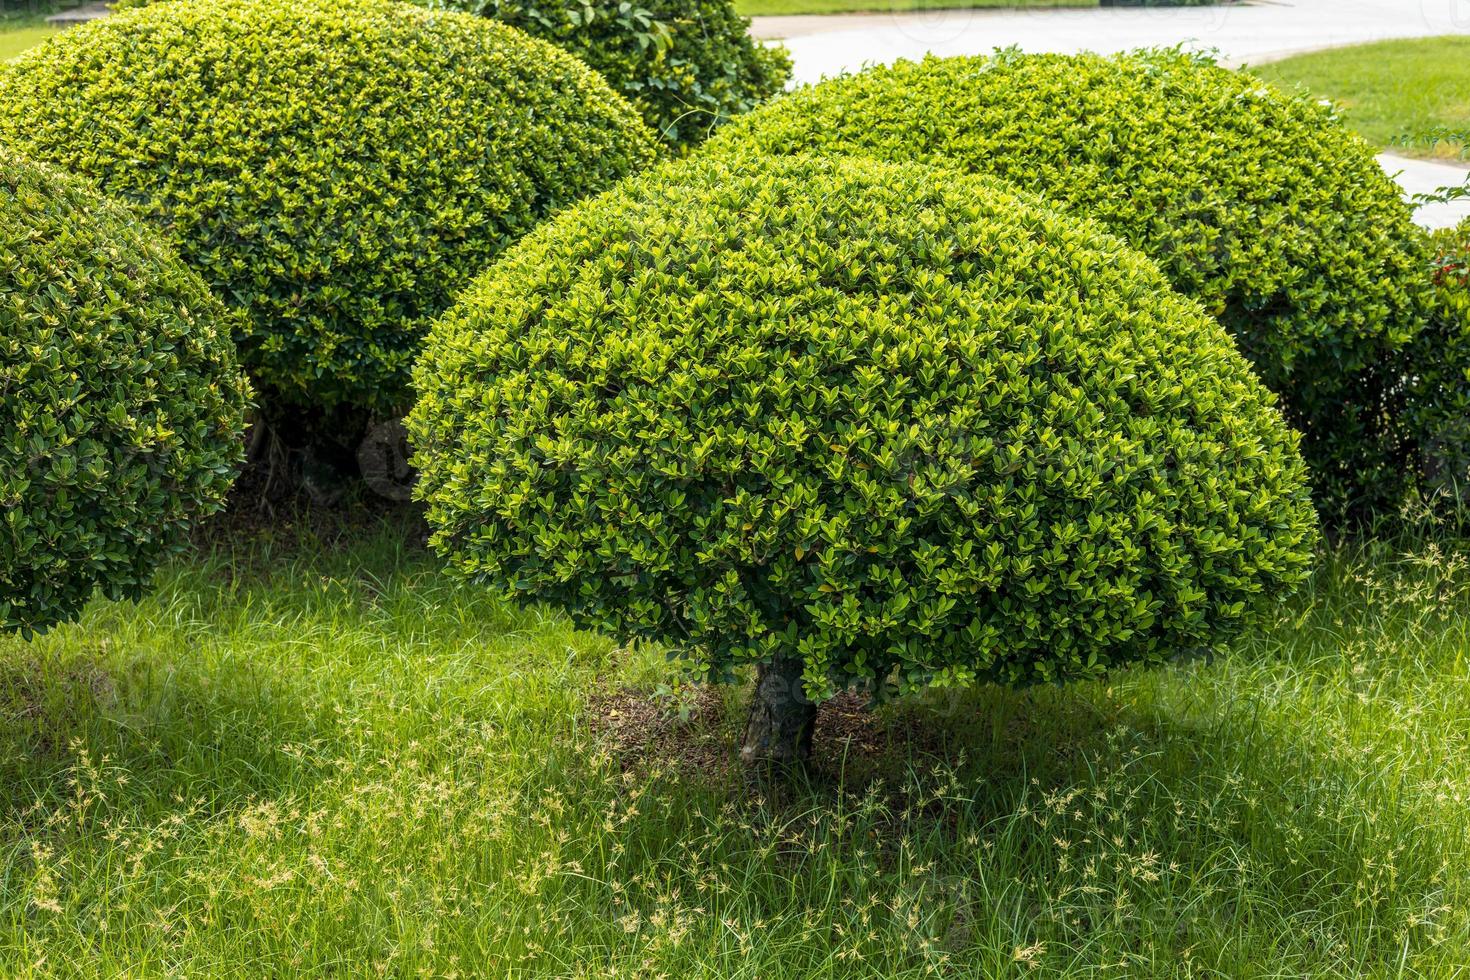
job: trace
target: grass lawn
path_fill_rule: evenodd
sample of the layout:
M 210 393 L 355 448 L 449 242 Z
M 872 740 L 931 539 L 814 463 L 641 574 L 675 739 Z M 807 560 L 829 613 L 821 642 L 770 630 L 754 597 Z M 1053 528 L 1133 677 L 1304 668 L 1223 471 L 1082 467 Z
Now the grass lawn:
M 744 16 L 822 14 L 857 12 L 875 12 L 884 13 L 929 10 L 981 8 L 1056 7 L 1094 7 L 1098 5 L 1097 0 L 735 0 L 737 10 Z
M 1467 155 L 1463 134 L 1470 132 L 1470 37 L 1442 37 L 1420 40 L 1389 41 L 1303 55 L 1253 68 L 1258 75 L 1281 85 L 1303 84 L 1316 94 L 1334 99 L 1343 109 L 1347 122 L 1373 143 L 1422 157 L 1463 158 Z M 1458 139 L 1418 140 L 1418 134 L 1445 130 L 1463 135 Z
M 0 61 L 8 60 L 56 33 L 57 29 L 46 24 L 39 18 L 18 18 L 0 19 Z
M 297 531 L 223 540 L 168 568 L 155 595 L 136 606 L 95 602 L 84 621 L 29 644 L 0 638 L 0 975 L 721 977 L 1452 977 L 1470 959 L 1470 569 L 1460 554 L 1431 545 L 1332 552 L 1309 594 L 1279 608 L 1265 628 L 1216 659 L 1081 686 L 929 697 L 865 715 L 853 703 L 824 716 L 816 778 L 801 786 L 757 796 L 729 766 L 741 693 L 697 692 L 660 698 L 661 658 L 574 632 L 556 614 L 509 610 L 443 575 L 413 529 L 387 523 L 338 539 Z

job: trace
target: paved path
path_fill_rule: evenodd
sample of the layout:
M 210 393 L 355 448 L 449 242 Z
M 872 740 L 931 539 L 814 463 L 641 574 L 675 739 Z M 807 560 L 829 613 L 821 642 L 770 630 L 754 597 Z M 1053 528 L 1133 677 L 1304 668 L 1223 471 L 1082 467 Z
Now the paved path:
M 802 83 L 880 63 L 932 53 L 940 55 L 977 54 L 1012 45 L 1034 52 L 1118 51 L 1147 46 L 1184 44 L 1192 48 L 1217 50 L 1223 63 L 1233 66 L 1267 61 L 1294 53 L 1383 39 L 1470 33 L 1470 0 L 1253 0 L 1248 3 L 1203 7 L 993 10 L 971 10 L 754 18 L 751 32 L 763 39 L 781 38 L 793 55 L 795 82 Z M 1380 158 L 1410 194 L 1466 180 L 1466 169 L 1385 155 Z M 1436 228 L 1470 216 L 1470 202 L 1421 208 L 1418 220 Z
M 1432 192 L 1442 187 L 1464 183 L 1467 179 L 1466 167 L 1452 164 L 1412 159 L 1386 153 L 1378 157 L 1380 164 L 1395 177 L 1407 195 Z M 1450 203 L 1426 205 L 1415 211 L 1415 218 L 1422 225 L 1432 228 L 1451 227 L 1470 217 L 1470 199 L 1462 199 Z
M 1078 9 L 960 10 L 846 15 L 754 18 L 753 33 L 761 38 L 784 38 L 795 59 L 797 82 L 814 81 L 825 75 L 858 69 L 867 63 L 920 57 L 927 52 L 943 55 L 986 53 L 996 47 L 1016 45 L 1027 51 L 1068 52 L 1083 50 L 1114 51 L 1145 46 L 1184 44 L 1199 48 L 1215 48 L 1231 64 L 1275 58 L 1297 52 L 1389 38 L 1470 33 L 1470 0 L 1253 0 L 1247 3 L 1188 7 L 1119 7 Z
M 60 27 L 68 27 L 98 19 L 108 16 L 111 11 L 105 3 L 88 3 L 81 6 L 61 11 L 45 18 L 47 23 Z

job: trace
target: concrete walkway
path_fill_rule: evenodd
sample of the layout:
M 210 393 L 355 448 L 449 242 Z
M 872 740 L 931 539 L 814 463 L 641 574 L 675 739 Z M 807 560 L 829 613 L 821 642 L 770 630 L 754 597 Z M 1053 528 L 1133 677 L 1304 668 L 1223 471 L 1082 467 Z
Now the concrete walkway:
M 971 10 L 754 18 L 751 33 L 762 39 L 781 39 L 793 55 L 795 83 L 814 82 L 826 76 L 858 70 L 869 64 L 936 55 L 978 54 L 1013 45 L 1030 52 L 1072 53 L 1085 50 L 1112 52 L 1141 47 L 1182 44 L 1194 49 L 1216 49 L 1222 62 L 1233 67 L 1275 59 L 1295 53 L 1383 39 L 1470 33 L 1470 0 L 1254 0 L 1246 3 L 1201 7 Z M 1387 155 L 1379 158 L 1410 195 L 1465 181 L 1466 168 Z M 1453 224 L 1470 215 L 1470 201 L 1421 208 L 1417 219 L 1433 228 Z
M 107 17 L 111 12 L 109 7 L 103 3 L 88 3 L 81 6 L 60 11 L 45 18 L 47 23 L 59 27 L 68 27 Z
M 1463 166 L 1440 162 L 1419 160 L 1386 153 L 1379 155 L 1378 160 L 1387 172 L 1394 176 L 1407 195 L 1431 193 L 1442 187 L 1465 183 L 1470 172 Z M 1415 218 L 1420 224 L 1430 228 L 1452 227 L 1470 217 L 1470 199 L 1462 199 L 1448 203 L 1422 206 L 1415 213 Z
M 808 82 L 869 64 L 925 55 L 977 54 L 1012 45 L 1034 52 L 1117 51 L 1138 47 L 1182 44 L 1201 49 L 1216 49 L 1230 65 L 1268 60 L 1294 53 L 1382 39 L 1470 33 L 1470 0 L 1252 0 L 1243 3 L 1187 7 L 1121 7 L 1070 9 L 998 9 L 754 18 L 751 32 L 763 39 L 783 38 L 794 56 L 796 82 Z

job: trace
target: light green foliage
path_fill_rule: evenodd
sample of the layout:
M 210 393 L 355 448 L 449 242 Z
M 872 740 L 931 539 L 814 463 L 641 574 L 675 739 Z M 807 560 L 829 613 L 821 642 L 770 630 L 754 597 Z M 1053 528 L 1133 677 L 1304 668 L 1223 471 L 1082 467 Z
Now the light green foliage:
M 583 204 L 530 236 L 476 284 L 433 330 L 415 376 L 420 398 L 409 422 L 435 544 L 462 571 L 521 601 L 551 600 L 585 629 L 679 646 L 715 677 L 778 654 L 801 656 L 814 698 L 851 683 L 911 687 L 991 679 L 1014 683 L 1094 676 L 1111 667 L 1212 644 L 1242 626 L 1260 600 L 1288 595 L 1306 575 L 1315 525 L 1293 436 L 1220 327 L 1172 290 L 1148 261 L 1092 225 L 1061 217 L 974 178 L 865 161 L 811 159 L 666 168 Z
M 1397 378 L 1380 376 L 1377 368 L 1416 332 L 1425 256 L 1409 211 L 1365 144 L 1342 127 L 1329 108 L 1177 52 L 1161 51 L 1114 57 L 1017 54 L 904 62 L 800 90 L 734 123 L 709 145 L 709 154 L 854 153 L 898 161 L 916 160 L 1003 177 L 1055 203 L 1097 219 L 1145 252 L 1179 290 L 1197 299 L 1227 327 L 1299 430 L 1324 514 L 1362 513 L 1398 502 L 1409 474 L 1396 421 Z
M 160 241 L 130 215 L 72 181 L 0 152 L 0 631 L 18 630 L 28 635 L 74 617 L 97 589 L 114 598 L 139 596 L 160 559 L 179 549 L 190 518 L 218 509 L 240 462 L 247 385 L 233 358 L 227 311 Z
M 790 75 L 791 61 L 784 49 L 762 45 L 749 37 L 747 19 L 739 15 L 730 0 L 424 0 L 427 4 L 465 10 L 500 20 L 558 45 L 578 56 L 639 107 L 646 122 L 665 140 L 680 150 L 698 144 L 716 127 L 780 92 Z
M 748 35 L 749 20 L 737 13 L 733 0 L 412 0 L 432 9 L 448 9 L 489 17 L 546 40 L 576 55 L 636 106 L 649 126 L 679 152 L 700 143 L 715 127 L 780 92 L 790 75 L 792 63 L 784 49 L 760 44 Z M 144 6 L 161 0 L 121 0 L 122 8 Z
M 510 28 L 481 19 L 374 0 L 191 0 L 122 13 L 60 35 L 0 70 L 0 140 L 95 181 L 108 195 L 135 205 L 161 228 L 221 298 L 249 314 L 239 341 L 242 359 L 270 401 L 392 410 L 405 398 L 410 366 L 427 322 L 510 241 L 560 207 L 601 189 L 652 159 L 654 141 L 631 107 L 575 58 Z
M 1411 379 L 1411 416 L 1425 455 L 1424 466 L 1429 477 L 1426 488 L 1440 510 L 1455 510 L 1460 521 L 1470 517 L 1465 505 L 1470 496 L 1470 219 L 1457 228 L 1438 231 L 1433 236 L 1434 255 L 1429 273 L 1435 288 L 1429 327 L 1420 335 L 1411 351 L 1406 373 Z

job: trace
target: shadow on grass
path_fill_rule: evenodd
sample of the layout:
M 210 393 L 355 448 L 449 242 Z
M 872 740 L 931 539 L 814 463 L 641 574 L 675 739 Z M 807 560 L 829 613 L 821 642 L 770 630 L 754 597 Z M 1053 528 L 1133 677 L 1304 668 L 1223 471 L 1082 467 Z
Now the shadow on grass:
M 304 756 L 283 754 L 282 746 L 307 743 L 330 721 L 321 708 L 287 687 L 272 686 L 240 664 L 224 664 L 211 671 L 145 650 L 117 651 L 101 650 L 25 651 L 0 661 L 0 816 L 13 816 L 45 799 L 56 801 L 75 794 L 75 769 L 84 762 L 127 774 L 127 805 L 144 808 L 168 807 L 174 797 L 207 798 L 211 809 L 226 807 L 235 800 L 300 786 L 316 767 Z
M 74 792 L 72 774 L 80 758 L 127 773 L 132 804 L 162 803 L 179 794 L 208 797 L 212 807 L 310 782 L 318 766 L 308 753 L 283 751 L 317 742 L 338 727 L 345 689 L 324 697 L 321 683 L 303 683 L 318 640 L 330 658 L 333 629 L 362 631 L 369 618 L 390 619 L 377 605 L 394 601 L 414 573 L 432 573 L 417 523 L 386 520 L 346 529 L 309 523 L 230 534 L 203 533 L 193 552 L 160 572 L 154 592 L 138 604 L 94 602 L 82 620 L 26 644 L 17 637 L 0 638 L 0 814 L 14 814 L 45 798 Z
M 1014 692 L 993 688 L 913 699 L 867 713 L 845 698 L 823 710 L 813 767 L 803 778 L 753 784 L 740 772 L 734 748 L 742 715 L 738 698 L 711 700 L 716 710 L 687 724 L 688 740 L 661 738 L 629 765 L 626 751 L 614 764 L 650 784 L 639 798 L 658 801 L 620 828 L 619 844 L 661 867 L 688 867 L 674 882 L 698 891 L 700 865 L 739 869 L 755 880 L 771 862 L 786 892 L 760 903 L 759 918 L 808 917 L 825 892 L 883 895 L 888 909 L 904 908 L 903 896 L 926 895 L 922 942 L 953 957 L 1013 967 L 1004 955 L 1035 947 L 1071 957 L 1074 963 L 1131 962 L 1139 975 L 1187 962 L 1236 977 L 1280 969 L 1355 975 L 1397 969 L 1462 926 L 1451 911 L 1463 882 L 1448 866 L 1455 826 L 1435 823 L 1392 771 L 1368 772 L 1281 725 L 1246 691 L 1225 702 L 1195 693 L 1192 682 L 1199 672 L 1231 669 L 1225 664 L 1174 669 L 1094 684 Z M 908 923 L 888 921 L 887 929 L 902 934 L 920 913 L 910 911 Z M 700 859 L 691 856 L 686 840 L 704 841 Z M 711 765 L 712 743 L 725 748 Z

